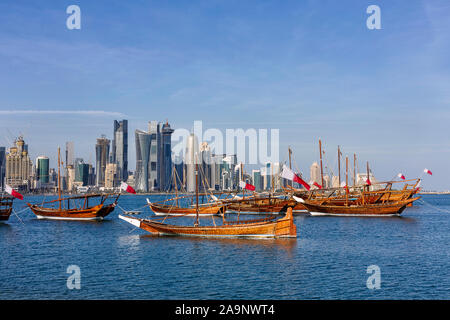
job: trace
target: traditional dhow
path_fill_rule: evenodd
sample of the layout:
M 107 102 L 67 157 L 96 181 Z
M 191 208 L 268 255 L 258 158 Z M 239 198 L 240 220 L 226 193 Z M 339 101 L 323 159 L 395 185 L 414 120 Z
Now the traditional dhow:
M 296 227 L 293 221 L 292 208 L 288 208 L 286 215 L 282 218 L 277 220 L 275 216 L 270 216 L 265 218 L 259 219 L 235 221 L 224 221 L 222 225 L 204 226 L 199 226 L 198 222 L 192 226 L 182 226 L 164 223 L 148 219 L 141 219 L 119 215 L 119 218 L 130 223 L 135 226 L 156 235 L 185 236 L 208 237 L 239 237 L 262 238 L 293 238 L 297 237 Z
M 0 221 L 7 221 L 11 215 L 13 202 L 14 198 L 6 195 L 1 194 L 0 197 Z
M 298 198 L 295 198 L 304 205 L 312 216 L 322 216 L 326 215 L 345 216 L 397 216 L 401 214 L 409 204 L 419 199 L 421 197 L 417 197 L 399 201 L 392 201 L 372 203 L 362 204 L 358 204 L 344 203 L 340 205 L 332 204 L 319 204 Z
M 61 196 L 60 157 L 60 150 L 58 147 L 58 199 L 50 201 L 44 202 L 40 205 L 27 203 L 28 206 L 36 216 L 37 218 L 42 219 L 67 220 L 101 220 L 113 211 L 117 203 L 120 194 L 92 194 L 77 196 L 62 198 Z M 105 201 L 111 196 L 115 197 L 114 201 L 106 206 Z M 92 205 L 92 199 L 100 199 L 97 204 Z

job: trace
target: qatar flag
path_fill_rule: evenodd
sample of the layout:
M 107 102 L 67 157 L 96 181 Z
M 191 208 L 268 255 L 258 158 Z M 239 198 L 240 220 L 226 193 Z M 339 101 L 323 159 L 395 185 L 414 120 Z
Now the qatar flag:
M 322 189 L 322 186 L 316 182 L 314 182 L 313 185 L 320 189 Z
M 136 191 L 130 186 L 124 182 L 122 182 L 120 186 L 120 190 L 123 190 L 129 193 L 136 194 Z
M 405 176 L 401 173 L 399 173 L 398 176 L 400 178 L 403 180 L 405 180 Z
M 371 179 L 367 178 L 366 182 L 368 186 L 371 186 L 372 185 L 370 180 Z
M 18 199 L 23 200 L 23 195 L 16 191 L 8 185 L 5 186 L 5 191 L 9 194 Z
M 424 171 L 424 173 L 426 173 L 430 175 L 432 175 L 432 172 L 429 170 L 425 168 Z
M 240 181 L 239 186 L 244 189 L 250 190 L 251 191 L 255 191 L 255 186 L 254 186 L 243 181 Z
M 308 190 L 310 190 L 310 185 L 303 180 L 299 177 L 290 169 L 285 165 L 283 166 L 283 170 L 281 176 L 281 177 L 298 183 L 302 185 Z

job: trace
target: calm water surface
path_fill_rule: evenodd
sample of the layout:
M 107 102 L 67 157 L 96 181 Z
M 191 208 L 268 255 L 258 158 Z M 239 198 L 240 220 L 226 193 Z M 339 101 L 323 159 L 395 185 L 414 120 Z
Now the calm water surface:
M 0 299 L 450 299 L 450 195 L 424 195 L 424 202 L 406 210 L 400 218 L 313 217 L 304 215 L 294 217 L 299 237 L 295 240 L 207 239 L 151 236 L 119 219 L 117 215 L 122 212 L 118 208 L 102 222 L 55 221 L 37 220 L 29 210 L 19 214 L 23 222 L 13 215 L 6 224 L 0 224 Z M 381 270 L 381 290 L 370 290 L 366 288 L 367 268 L 371 265 L 378 265 Z M 68 275 L 66 271 L 69 265 L 78 265 L 81 270 L 81 290 L 69 290 L 66 285 Z M 129 211 L 145 205 L 145 196 L 122 196 L 119 205 Z M 23 209 L 23 202 L 16 200 L 14 206 L 17 212 Z M 42 196 L 25 199 L 35 203 L 42 201 Z M 151 211 L 147 207 L 140 216 L 149 216 Z M 153 201 L 160 196 L 151 196 Z

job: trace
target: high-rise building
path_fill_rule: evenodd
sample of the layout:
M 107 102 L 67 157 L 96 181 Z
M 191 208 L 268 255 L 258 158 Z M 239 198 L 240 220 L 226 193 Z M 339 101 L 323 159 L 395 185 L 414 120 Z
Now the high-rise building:
M 150 146 L 150 139 L 151 135 L 147 132 L 140 130 L 135 131 L 136 158 L 136 162 L 135 183 L 136 190 L 147 192 L 149 191 L 148 184 L 148 170 L 149 166 Z
M 104 186 L 107 188 L 113 188 L 118 186 L 119 174 L 119 172 L 118 165 L 114 163 L 108 163 L 106 167 L 105 173 L 105 177 Z
M 5 171 L 6 163 L 6 148 L 4 147 L 0 147 L 0 190 L 1 192 L 4 188 Z
M 170 126 L 166 120 L 166 123 L 162 126 L 161 131 L 161 139 L 159 156 L 159 168 L 160 170 L 159 181 L 160 191 L 170 191 L 172 184 L 172 179 L 171 179 L 173 171 L 172 162 L 171 136 L 174 131 Z
M 199 166 L 200 174 L 199 178 L 201 182 L 198 187 L 202 190 L 214 189 L 214 184 L 213 186 L 211 177 L 212 175 L 212 171 L 211 160 L 212 162 L 210 147 L 207 142 L 202 142 L 200 147 L 199 162 L 200 160 Z
M 86 186 L 88 185 L 89 175 L 89 164 L 84 163 L 83 159 L 78 158 L 76 159 L 75 160 L 75 167 L 74 165 L 75 171 L 75 178 L 74 182 L 80 183 L 78 184 L 82 186 Z
M 75 164 L 74 163 L 74 142 L 73 142 L 69 141 L 71 142 L 66 142 L 65 160 L 65 162 L 66 166 Z
M 120 121 L 114 120 L 113 129 L 113 138 L 111 154 L 111 163 L 116 163 L 118 169 L 119 175 L 118 179 L 121 181 L 126 181 L 128 177 L 128 121 L 124 120 Z
M 320 168 L 317 162 L 315 162 L 311 165 L 310 170 L 310 185 L 313 185 L 314 183 L 315 182 L 321 185 L 322 184 L 320 172 Z
M 97 139 L 96 148 L 96 164 L 95 168 L 96 172 L 96 178 L 95 185 L 101 187 L 99 186 L 104 186 L 105 182 L 105 172 L 108 161 L 109 155 L 110 141 L 105 136 L 101 136 L 103 137 Z
M 6 158 L 5 183 L 14 188 L 21 190 L 28 191 L 30 187 L 33 173 L 32 171 L 33 165 L 28 154 L 27 148 L 24 148 L 25 144 L 23 139 L 24 138 L 20 136 L 15 142 L 16 145 L 10 148 Z
M 187 140 L 185 156 L 186 172 L 186 190 L 189 192 L 194 192 L 196 188 L 195 181 L 195 167 L 199 162 L 199 156 L 198 151 L 199 153 L 198 139 L 192 132 Z M 198 177 L 198 182 L 200 180 Z
M 265 167 L 261 168 L 261 173 L 263 177 L 263 189 L 266 190 L 270 190 L 272 187 L 272 163 L 270 162 L 266 162 Z
M 48 184 L 50 180 L 49 171 L 49 158 L 45 156 L 38 156 L 36 160 L 36 181 L 39 181 L 39 185 Z
M 256 191 L 261 191 L 263 188 L 261 173 L 261 171 L 259 170 L 252 170 L 252 180 L 253 184 L 255 187 Z

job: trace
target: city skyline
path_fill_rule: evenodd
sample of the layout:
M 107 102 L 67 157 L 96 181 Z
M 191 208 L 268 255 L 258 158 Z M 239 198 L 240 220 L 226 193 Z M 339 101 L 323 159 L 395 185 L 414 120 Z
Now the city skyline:
M 211 18 L 215 6 L 204 3 L 194 8 L 185 3 L 151 4 L 134 5 L 79 1 L 84 21 L 81 30 L 72 31 L 65 29 L 65 7 L 57 8 L 48 2 L 32 8 L 17 1 L 3 1 L 0 8 L 5 14 L 0 23 L 0 39 L 4 45 L 0 49 L 0 66 L 9 77 L 0 80 L 0 146 L 10 147 L 12 138 L 23 134 L 33 147 L 30 151 L 33 159 L 42 153 L 54 164 L 57 146 L 63 148 L 66 141 L 74 141 L 76 156 L 95 163 L 95 139 L 103 134 L 112 140 L 111 123 L 114 119 L 129 119 L 128 133 L 144 127 L 149 119 L 169 119 L 173 128 L 191 128 L 193 120 L 201 120 L 211 128 L 280 128 L 280 161 L 285 161 L 288 146 L 292 147 L 299 170 L 307 173 L 311 163 L 318 160 L 317 141 L 322 137 L 329 161 L 334 162 L 337 145 L 341 145 L 345 154 L 357 154 L 362 164 L 369 160 L 375 176 L 389 179 L 400 171 L 410 178 L 420 176 L 424 167 L 431 167 L 435 174 L 422 183 L 425 189 L 450 190 L 450 174 L 446 164 L 450 151 L 446 125 L 450 117 L 449 64 L 450 41 L 447 31 L 450 23 L 445 14 L 449 4 L 443 1 L 414 1 L 398 4 L 381 1 L 382 30 L 368 30 L 365 25 L 367 4 L 351 0 L 342 11 L 340 3 L 286 2 L 281 5 L 277 2 L 218 3 L 221 9 Z M 129 139 L 129 167 L 134 171 L 135 155 L 134 139 Z

